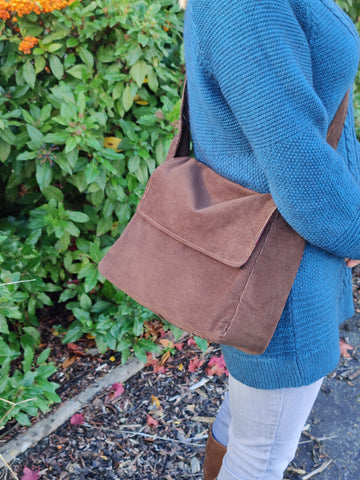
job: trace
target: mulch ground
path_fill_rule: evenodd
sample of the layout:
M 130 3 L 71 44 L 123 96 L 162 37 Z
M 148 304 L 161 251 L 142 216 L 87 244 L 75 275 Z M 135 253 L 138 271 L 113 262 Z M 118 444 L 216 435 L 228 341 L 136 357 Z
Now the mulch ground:
M 148 366 L 124 383 L 124 392 L 116 396 L 114 390 L 110 389 L 99 394 L 81 411 L 80 424 L 68 422 L 12 462 L 11 468 L 20 480 L 26 467 L 39 474 L 28 479 L 70 480 L 105 479 L 149 480 L 202 479 L 201 470 L 208 428 L 215 416 L 227 388 L 227 378 L 225 374 L 209 375 L 209 359 L 220 354 L 219 346 L 211 345 L 205 355 L 194 345 L 185 343 L 184 348 L 166 360 L 164 373 L 154 372 L 154 366 Z M 360 347 L 349 350 L 350 356 L 342 359 L 336 371 L 329 375 L 324 384 L 320 396 L 319 411 L 312 412 L 307 428 L 302 437 L 297 455 L 285 475 L 288 480 L 310 479 L 321 480 L 359 480 L 360 473 L 344 469 L 340 461 L 330 455 L 344 455 L 344 465 L 348 458 L 357 454 L 350 444 L 350 451 L 332 450 L 330 437 L 326 431 L 327 422 L 335 424 L 335 418 L 331 418 L 331 409 L 322 417 L 327 405 L 338 399 L 335 393 L 345 390 L 343 409 L 334 411 L 344 428 L 342 435 L 346 436 L 353 422 L 359 421 L 360 379 Z M 120 356 L 110 354 L 100 355 L 94 350 L 84 354 L 86 345 L 79 342 L 78 351 L 62 346 L 59 340 L 48 335 L 60 368 L 54 380 L 61 384 L 59 391 L 63 400 L 72 397 L 84 389 L 99 376 L 109 371 L 120 362 Z M 355 316 L 352 322 L 344 325 L 341 334 L 348 343 L 359 334 L 360 318 Z M 22 431 L 24 427 L 9 423 L 5 432 L 0 432 L 0 446 Z M 360 270 L 356 268 L 354 278 L 354 296 L 358 313 L 360 309 Z M 47 319 L 47 329 L 59 322 L 54 313 Z M 15 478 L 8 470 L 1 469 L 0 480 Z M 194 372 L 189 371 L 189 367 L 196 359 L 203 362 Z

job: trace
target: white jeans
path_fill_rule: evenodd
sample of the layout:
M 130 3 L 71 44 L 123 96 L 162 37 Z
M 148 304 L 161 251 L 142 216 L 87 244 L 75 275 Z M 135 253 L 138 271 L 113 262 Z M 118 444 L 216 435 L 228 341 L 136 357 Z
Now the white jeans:
M 236 380 L 230 374 L 229 383 L 229 394 L 226 395 L 212 428 L 214 438 L 227 447 L 227 451 L 217 480 L 281 480 L 285 469 L 294 456 L 303 427 L 314 403 L 322 383 L 322 379 L 308 386 L 270 390 L 262 390 L 249 387 Z

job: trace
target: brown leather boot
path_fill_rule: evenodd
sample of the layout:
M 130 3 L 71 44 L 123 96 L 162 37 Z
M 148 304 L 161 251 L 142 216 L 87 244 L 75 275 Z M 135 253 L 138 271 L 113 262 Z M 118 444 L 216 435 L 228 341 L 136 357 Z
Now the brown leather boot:
M 203 480 L 216 480 L 217 477 L 221 468 L 223 458 L 227 450 L 225 446 L 220 443 L 213 437 L 211 428 L 210 428 L 206 446 L 205 457 L 203 467 Z

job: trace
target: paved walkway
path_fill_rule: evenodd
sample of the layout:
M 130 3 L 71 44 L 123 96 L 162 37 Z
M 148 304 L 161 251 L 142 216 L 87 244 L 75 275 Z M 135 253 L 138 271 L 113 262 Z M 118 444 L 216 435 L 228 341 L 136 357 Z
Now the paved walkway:
M 347 343 L 359 347 L 352 351 L 352 358 L 342 359 L 336 372 L 336 376 L 332 378 L 326 378 L 308 421 L 309 428 L 307 435 L 303 435 L 301 441 L 306 443 L 300 443 L 295 460 L 296 467 L 305 466 L 306 473 L 314 470 L 318 461 L 323 465 L 327 462 L 331 462 L 323 471 L 308 477 L 317 480 L 360 480 L 360 375 L 355 378 L 351 378 L 360 373 L 360 315 L 355 315 L 341 330 L 341 335 L 346 338 Z M 326 437 L 319 443 L 310 436 L 320 439 Z M 299 475 L 292 478 L 302 478 Z

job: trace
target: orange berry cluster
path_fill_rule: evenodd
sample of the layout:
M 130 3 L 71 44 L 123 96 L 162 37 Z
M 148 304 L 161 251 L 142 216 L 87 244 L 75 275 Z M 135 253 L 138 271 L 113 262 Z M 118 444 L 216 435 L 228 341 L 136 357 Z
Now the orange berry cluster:
M 33 12 L 37 14 L 43 13 L 47 13 L 51 12 L 55 10 L 60 10 L 71 4 L 74 0 L 40 0 L 36 1 L 32 0 L 0 0 L 0 19 L 8 20 L 12 17 L 16 16 L 21 17 L 30 13 Z
M 27 36 L 20 42 L 19 49 L 21 51 L 25 54 L 30 54 L 33 47 L 38 44 L 38 39 L 34 37 L 28 36 Z

